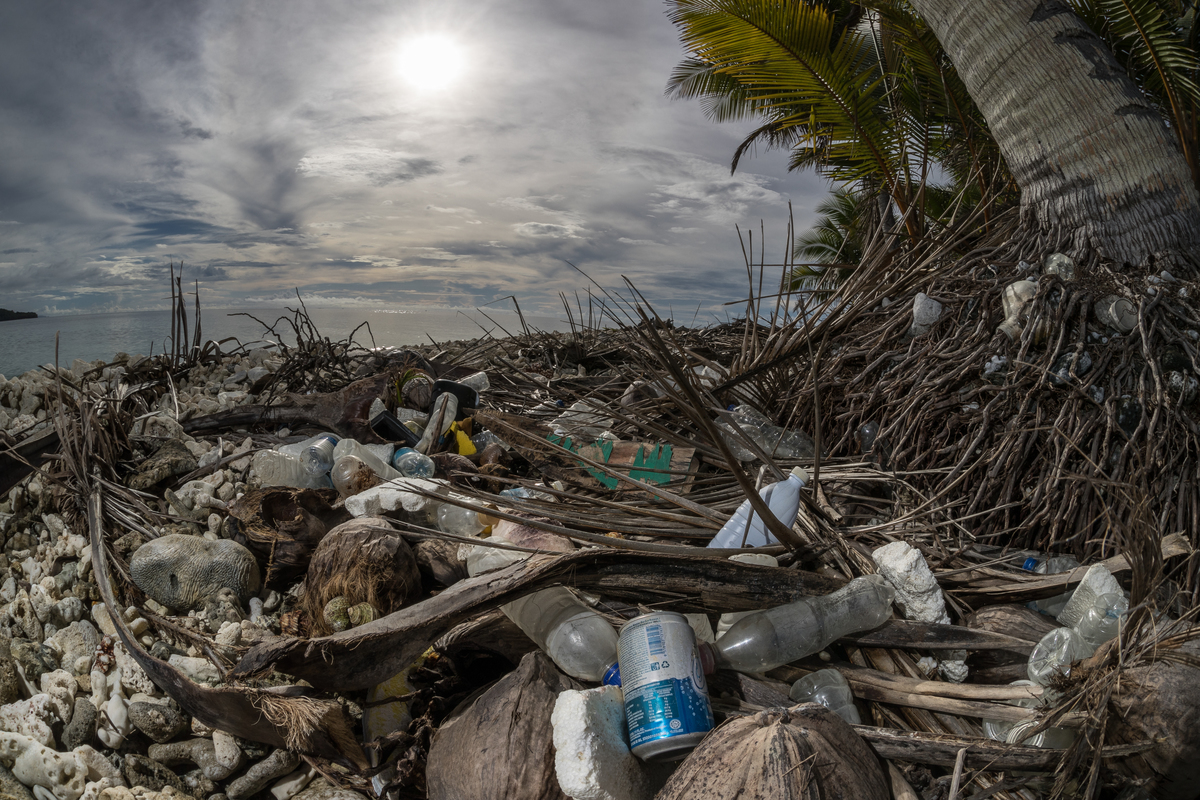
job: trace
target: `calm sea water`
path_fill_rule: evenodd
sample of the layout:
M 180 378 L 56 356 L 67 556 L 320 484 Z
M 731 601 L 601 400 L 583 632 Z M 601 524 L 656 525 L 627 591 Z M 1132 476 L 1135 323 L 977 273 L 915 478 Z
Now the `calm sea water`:
M 170 334 L 170 316 L 166 310 L 101 314 L 61 316 L 0 322 L 0 375 L 12 377 L 55 360 L 55 333 L 59 340 L 58 364 L 69 368 L 75 358 L 109 360 L 117 353 L 140 354 L 161 353 Z M 478 338 L 489 332 L 500 338 L 506 335 L 502 328 L 512 333 L 521 333 L 520 321 L 513 311 L 489 310 L 486 317 L 476 310 L 422 309 L 407 310 L 379 309 L 313 308 L 308 314 L 322 336 L 337 340 L 346 338 L 359 324 L 368 323 L 376 346 L 398 346 Z M 202 310 L 202 335 L 205 340 L 235 337 L 243 343 L 272 338 L 253 318 L 229 315 L 242 310 L 270 324 L 287 311 L 281 308 L 263 308 Z M 528 326 L 544 331 L 568 330 L 570 325 L 556 317 L 524 315 Z M 288 344 L 296 344 L 290 325 L 284 324 L 276 327 Z M 369 347 L 373 342 L 365 327 L 355 334 L 355 341 Z M 189 332 L 195 323 L 189 316 Z

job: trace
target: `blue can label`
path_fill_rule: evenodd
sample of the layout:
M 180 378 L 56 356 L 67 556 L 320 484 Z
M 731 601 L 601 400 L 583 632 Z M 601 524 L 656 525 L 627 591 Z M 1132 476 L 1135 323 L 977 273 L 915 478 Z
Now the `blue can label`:
M 656 613 L 633 620 L 622 629 L 619 644 L 619 655 L 625 708 L 631 747 L 686 734 L 703 733 L 712 729 L 714 722 L 708 697 L 707 685 L 691 628 L 680 614 Z

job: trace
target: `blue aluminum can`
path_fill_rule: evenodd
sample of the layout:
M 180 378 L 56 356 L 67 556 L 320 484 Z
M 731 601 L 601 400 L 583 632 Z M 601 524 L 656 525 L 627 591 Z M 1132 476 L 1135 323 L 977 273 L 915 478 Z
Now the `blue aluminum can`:
M 631 751 L 644 761 L 668 761 L 681 759 L 697 745 L 712 728 L 714 723 L 706 682 L 693 631 L 683 615 L 671 612 L 656 612 L 632 619 L 621 628 L 618 645 L 620 671 Z

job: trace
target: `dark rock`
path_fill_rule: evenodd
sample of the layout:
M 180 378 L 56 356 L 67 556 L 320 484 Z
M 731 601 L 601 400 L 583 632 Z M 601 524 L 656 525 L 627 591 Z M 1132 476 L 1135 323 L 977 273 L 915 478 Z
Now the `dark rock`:
M 187 720 L 184 715 L 164 704 L 149 702 L 134 702 L 129 705 L 128 712 L 131 724 L 157 744 L 169 741 L 180 733 L 187 725 Z
M 125 778 L 130 786 L 143 786 L 152 791 L 162 791 L 164 787 L 171 786 L 185 794 L 190 794 L 183 780 L 174 772 L 167 767 L 144 756 L 133 754 L 127 754 L 124 759 L 122 771 Z
M 98 714 L 96 709 L 91 700 L 85 697 L 76 697 L 70 723 L 65 726 L 61 738 L 64 749 L 70 751 L 81 745 L 92 743 L 95 733 Z
M 172 439 L 163 444 L 156 452 L 144 461 L 127 481 L 128 486 L 136 490 L 145 491 L 168 479 L 189 473 L 197 469 L 198 463 L 196 459 L 181 441 Z
M 205 776 L 201 769 L 195 769 L 182 775 L 181 779 L 191 795 L 198 798 L 202 797 L 211 800 L 211 796 L 217 791 L 217 784 L 211 779 Z
M 6 705 L 20 699 L 20 682 L 15 661 L 10 650 L 11 640 L 0 640 L 0 705 Z

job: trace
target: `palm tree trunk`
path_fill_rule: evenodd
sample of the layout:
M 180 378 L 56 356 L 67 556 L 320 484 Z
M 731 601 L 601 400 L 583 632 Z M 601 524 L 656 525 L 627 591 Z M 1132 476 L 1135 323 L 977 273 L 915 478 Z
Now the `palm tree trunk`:
M 1119 263 L 1140 264 L 1151 254 L 1173 261 L 1192 252 L 1200 235 L 1200 209 L 1188 167 L 1161 115 L 1149 106 L 1102 41 L 1060 0 L 911 0 L 937 36 L 984 116 L 1022 191 L 1022 221 L 1069 244 L 1077 256 L 1093 252 Z

